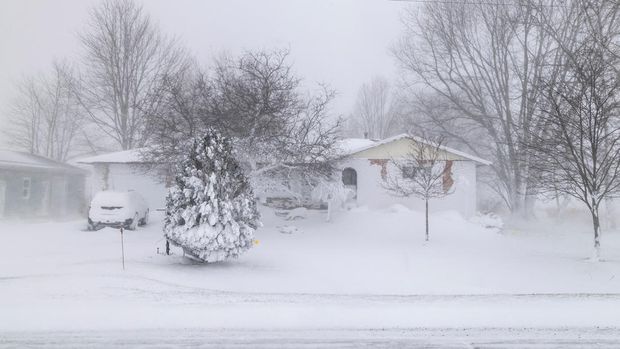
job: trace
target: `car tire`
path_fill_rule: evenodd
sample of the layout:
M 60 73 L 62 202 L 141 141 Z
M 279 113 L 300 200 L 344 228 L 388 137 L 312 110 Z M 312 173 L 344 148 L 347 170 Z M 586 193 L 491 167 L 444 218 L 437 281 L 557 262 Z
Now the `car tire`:
M 149 223 L 148 222 L 149 210 L 147 210 L 143 218 L 139 221 L 139 224 L 140 226 L 144 226 Z
M 136 230 L 137 227 L 139 223 L 138 216 L 138 214 L 136 213 L 131 223 L 127 228 L 127 230 Z

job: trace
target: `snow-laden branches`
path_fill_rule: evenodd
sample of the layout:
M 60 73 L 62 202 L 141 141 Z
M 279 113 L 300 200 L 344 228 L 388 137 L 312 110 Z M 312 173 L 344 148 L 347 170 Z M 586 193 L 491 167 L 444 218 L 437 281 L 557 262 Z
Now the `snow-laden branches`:
M 164 230 L 167 240 L 176 245 L 181 246 L 187 255 L 204 262 L 215 262 L 237 257 L 252 246 L 254 230 L 260 226 L 259 216 L 254 196 L 248 180 L 238 163 L 233 156 L 230 142 L 213 129 L 207 129 L 204 136 L 193 140 L 193 145 L 176 168 L 175 185 L 170 191 L 166 199 L 166 214 Z

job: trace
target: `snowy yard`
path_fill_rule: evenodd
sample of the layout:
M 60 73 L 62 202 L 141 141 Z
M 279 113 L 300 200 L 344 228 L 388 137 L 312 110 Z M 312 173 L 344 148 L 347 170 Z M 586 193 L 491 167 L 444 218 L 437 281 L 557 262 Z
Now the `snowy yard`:
M 431 216 L 431 242 L 424 242 L 422 214 L 396 206 L 390 209 L 373 211 L 361 208 L 336 215 L 332 223 L 324 222 L 324 212 L 312 211 L 306 219 L 287 221 L 268 209 L 261 209 L 265 226 L 256 233 L 256 246 L 238 260 L 209 265 L 194 264 L 177 254 L 173 256 L 157 255 L 157 248 L 163 251 L 161 216 L 153 216 L 148 226 L 125 232 L 126 271 L 121 268 L 119 231 L 109 228 L 94 232 L 85 231 L 83 221 L 19 224 L 15 222 L 0 222 L 0 237 L 3 247 L 0 269 L 0 331 L 99 330 L 170 328 L 401 328 L 440 327 L 620 327 L 620 254 L 620 232 L 606 233 L 603 238 L 603 263 L 589 263 L 591 238 L 587 224 L 582 227 L 569 223 L 555 226 L 553 231 L 539 231 L 533 226 L 525 230 L 507 229 L 500 233 L 465 220 L 455 213 L 446 212 Z

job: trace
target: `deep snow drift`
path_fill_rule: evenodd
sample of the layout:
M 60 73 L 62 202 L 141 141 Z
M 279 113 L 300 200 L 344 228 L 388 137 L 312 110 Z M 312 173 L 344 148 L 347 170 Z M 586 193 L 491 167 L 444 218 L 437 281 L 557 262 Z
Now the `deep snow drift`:
M 332 223 L 324 222 L 324 212 L 310 211 L 305 219 L 290 221 L 270 209 L 262 208 L 265 226 L 256 232 L 257 245 L 240 259 L 211 265 L 195 264 L 179 255 L 167 256 L 155 253 L 164 251 L 160 216 L 154 215 L 148 226 L 125 233 L 126 271 L 121 268 L 119 231 L 108 228 L 94 232 L 84 231 L 85 222 L 35 223 L 0 222 L 0 237 L 4 247 L 0 264 L 0 330 L 19 330 L 184 327 L 219 327 L 258 328 L 297 326 L 307 328 L 437 326 L 619 326 L 620 286 L 620 232 L 606 232 L 603 238 L 603 263 L 591 263 L 586 260 L 590 254 L 591 238 L 588 224 L 563 223 L 544 231 L 532 226 L 517 230 L 508 227 L 501 232 L 464 219 L 454 212 L 439 213 L 431 216 L 431 241 L 424 243 L 422 214 L 398 206 L 389 209 L 373 211 L 360 208 L 336 214 Z

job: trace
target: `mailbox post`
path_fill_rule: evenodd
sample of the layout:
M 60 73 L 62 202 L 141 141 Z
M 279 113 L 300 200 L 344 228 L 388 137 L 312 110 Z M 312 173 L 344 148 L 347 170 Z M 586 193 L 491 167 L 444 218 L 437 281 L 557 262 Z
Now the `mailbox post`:
M 121 243 L 122 259 L 122 265 L 124 271 L 125 269 L 125 265 L 124 248 L 124 227 L 122 226 L 121 225 L 120 230 Z

